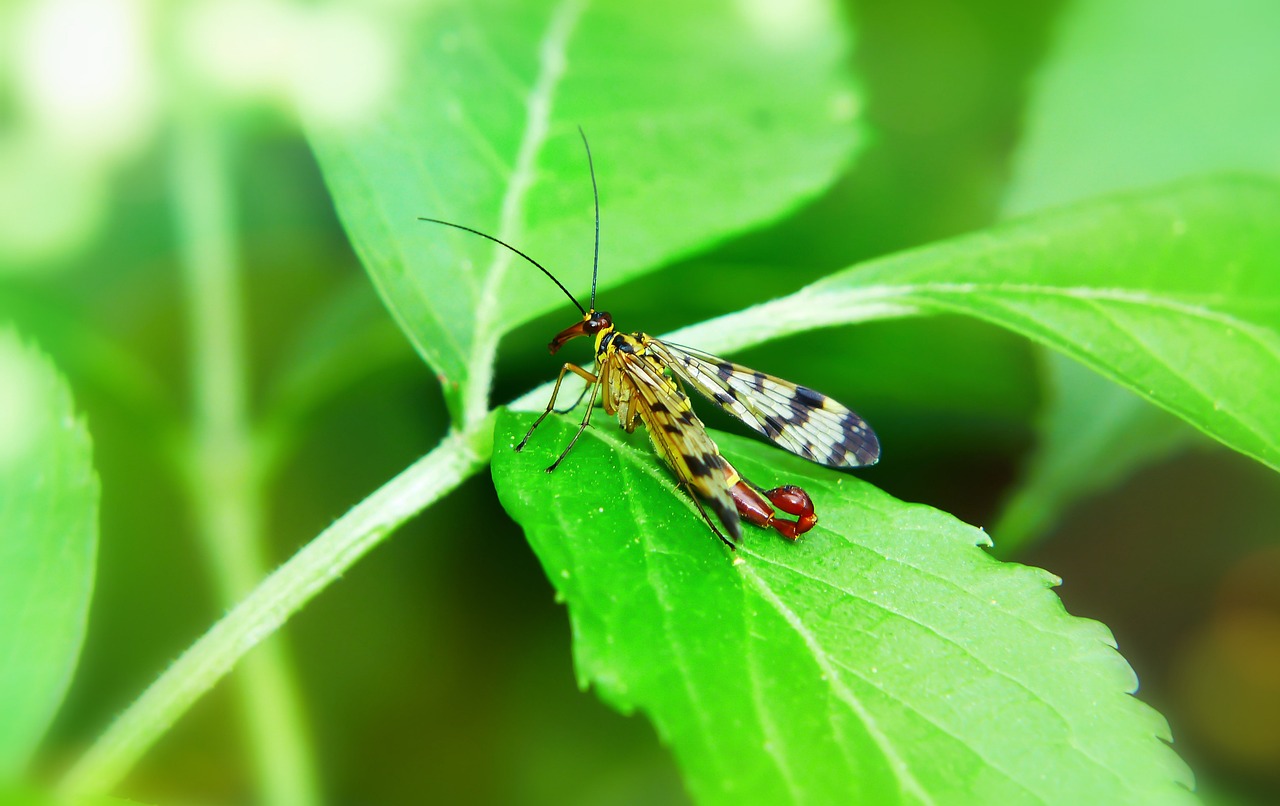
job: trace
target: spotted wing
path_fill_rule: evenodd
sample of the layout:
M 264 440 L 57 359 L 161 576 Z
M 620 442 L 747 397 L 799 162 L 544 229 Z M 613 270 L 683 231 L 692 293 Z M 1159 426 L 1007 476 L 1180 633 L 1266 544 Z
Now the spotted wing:
M 725 462 L 718 449 L 693 411 L 689 399 L 672 379 L 666 376 L 660 367 L 644 356 L 617 352 L 611 356 L 616 368 L 634 388 L 640 414 L 656 450 L 676 475 L 680 483 L 714 512 L 732 539 L 737 542 L 741 537 L 740 517 L 729 493 L 728 473 Z
M 855 413 L 834 400 L 813 390 L 689 348 L 649 338 L 646 346 L 678 376 L 705 396 L 780 446 L 800 456 L 830 467 L 854 467 L 874 464 L 879 458 L 879 440 L 866 422 Z

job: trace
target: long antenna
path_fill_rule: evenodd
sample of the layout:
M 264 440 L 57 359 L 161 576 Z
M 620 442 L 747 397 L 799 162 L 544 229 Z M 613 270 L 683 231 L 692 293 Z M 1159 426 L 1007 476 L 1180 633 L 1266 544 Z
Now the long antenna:
M 580 125 L 579 130 L 588 158 L 590 175 L 592 180 L 595 208 L 595 246 L 593 264 L 593 272 L 591 292 L 591 310 L 595 311 L 596 285 L 600 246 L 600 209 L 598 188 L 595 175 L 592 157 L 585 133 Z
M 420 216 L 418 220 L 444 225 L 475 234 L 500 245 L 523 258 L 538 268 L 552 280 L 571 300 L 585 317 L 586 311 L 576 299 L 554 275 L 535 260 L 520 250 L 493 236 L 465 226 L 442 220 Z M 594 298 L 594 278 L 593 280 L 593 300 Z

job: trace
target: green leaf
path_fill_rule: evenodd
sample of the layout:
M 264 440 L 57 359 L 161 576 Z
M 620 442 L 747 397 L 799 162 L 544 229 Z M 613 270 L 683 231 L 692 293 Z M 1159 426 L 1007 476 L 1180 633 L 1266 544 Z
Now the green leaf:
M 0 330 L 0 715 L 0 782 L 20 774 L 61 702 L 73 673 L 84 636 L 95 563 L 99 488 L 93 469 L 89 436 L 82 422 L 76 418 L 68 387 L 45 357 L 21 344 L 12 331 Z
M 859 139 L 855 123 L 860 104 L 848 74 L 845 26 L 827 2 L 803 0 L 775 14 L 767 4 L 729 2 L 587 3 L 583 0 L 528 4 L 466 1 L 436 6 L 406 27 L 405 78 L 367 120 L 342 130 L 312 131 L 312 141 L 347 232 L 396 319 L 443 381 L 454 413 L 471 422 L 484 415 L 493 355 L 502 333 L 549 310 L 572 311 L 562 293 L 536 269 L 482 238 L 415 220 L 419 216 L 446 219 L 490 233 L 520 248 L 557 274 L 588 305 L 593 242 L 592 196 L 587 161 L 576 126 L 581 125 L 591 140 L 602 206 L 601 283 L 605 288 L 790 210 L 831 183 Z
M 1263 178 L 1227 177 L 1180 184 L 1144 193 L 1107 198 L 1011 222 L 979 233 L 874 261 L 839 272 L 786 297 L 674 333 L 671 339 L 715 353 L 821 327 L 882 318 L 943 312 L 969 315 L 1002 326 L 1063 352 L 1175 414 L 1226 445 L 1280 470 L 1280 271 L 1280 184 Z
M 722 548 L 640 434 L 627 436 L 602 414 L 554 475 L 542 471 L 572 435 L 571 417 L 549 417 L 522 454 L 511 449 L 533 418 L 506 413 L 497 424 L 493 472 L 501 502 L 522 526 L 570 614 L 579 678 L 621 711 L 644 710 L 676 753 L 694 797 L 703 802 L 1135 802 L 1175 802 L 1189 798 L 1190 773 L 1165 743 L 1168 729 L 1161 716 L 1130 696 L 1137 682 L 1103 625 L 1069 616 L 1049 589 L 1058 580 L 1041 570 L 998 563 L 978 547 L 990 544 L 985 534 L 929 507 L 899 502 L 856 478 L 803 462 L 773 447 L 723 434 L 714 435 L 739 470 L 762 485 L 798 481 L 813 496 L 821 522 L 796 545 L 751 526 L 735 555 Z
M 1070 4 L 1050 56 L 1035 81 L 1005 209 L 1017 212 L 1225 168 L 1248 169 L 1274 174 L 1280 170 L 1280 103 L 1274 90 L 1280 80 L 1280 54 L 1272 33 L 1280 28 L 1280 6 L 1268 0 L 1083 0 Z M 1052 523 L 1059 512 L 1084 495 L 1117 483 L 1138 468 L 1194 444 L 1194 433 L 1123 388 L 1072 369 L 1059 359 L 1049 361 L 1052 378 L 1042 422 L 1042 440 L 1030 462 L 1023 488 L 1016 492 L 1000 522 L 1001 551 L 1007 551 Z M 1078 439 L 1081 426 L 1087 429 L 1088 439 Z

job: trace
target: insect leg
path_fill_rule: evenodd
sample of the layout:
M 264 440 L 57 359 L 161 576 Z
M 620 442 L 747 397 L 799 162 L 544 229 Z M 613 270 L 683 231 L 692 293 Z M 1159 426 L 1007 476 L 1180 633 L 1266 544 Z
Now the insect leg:
M 546 470 L 547 474 L 553 472 L 569 453 L 587 426 L 597 398 L 601 384 L 597 383 L 592 385 L 592 390 L 584 416 L 579 428 L 562 453 Z M 586 372 L 573 365 L 566 365 L 566 368 L 572 368 L 581 372 Z
M 523 450 L 532 433 L 545 418 L 549 414 L 554 410 L 554 405 L 562 382 L 566 372 L 571 371 L 583 378 L 590 385 L 597 384 L 598 380 L 597 376 L 578 366 L 567 362 L 562 368 L 558 376 L 550 399 L 544 411 L 530 427 L 521 441 L 514 449 L 518 452 Z
M 563 409 L 559 408 L 552 409 L 556 414 L 567 414 L 579 405 L 590 389 L 590 384 L 585 384 L 578 396 L 573 403 Z
M 737 546 L 733 541 L 726 537 L 716 525 L 707 512 L 702 502 L 690 485 L 681 483 L 681 485 L 689 496 L 694 502 L 704 520 L 715 535 L 726 545 L 732 550 L 736 550 Z

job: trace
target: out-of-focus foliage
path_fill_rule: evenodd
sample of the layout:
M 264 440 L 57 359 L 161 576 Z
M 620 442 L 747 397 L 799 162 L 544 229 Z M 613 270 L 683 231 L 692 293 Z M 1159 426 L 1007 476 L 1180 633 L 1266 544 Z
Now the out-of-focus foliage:
M 90 441 L 63 380 L 43 356 L 22 344 L 12 331 L 0 330 L 0 714 L 0 785 L 6 784 L 23 771 L 64 697 L 81 650 L 91 592 L 98 535 L 98 483 L 93 471 Z

